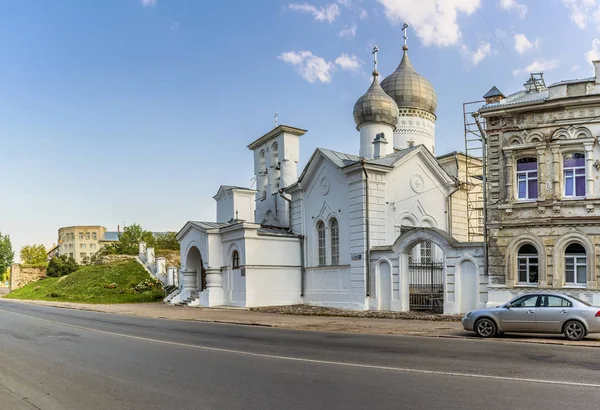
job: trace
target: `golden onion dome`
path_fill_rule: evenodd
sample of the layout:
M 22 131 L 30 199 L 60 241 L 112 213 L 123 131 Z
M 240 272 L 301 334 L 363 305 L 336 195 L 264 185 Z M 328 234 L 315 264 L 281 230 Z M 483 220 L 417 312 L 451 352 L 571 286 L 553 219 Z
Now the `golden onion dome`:
M 428 80 L 416 72 L 409 59 L 407 52 L 408 48 L 405 44 L 403 47 L 404 52 L 402 60 L 396 70 L 381 82 L 381 87 L 397 104 L 399 108 L 412 108 L 422 110 L 435 115 L 437 104 L 437 97 L 433 87 Z
M 381 87 L 378 80 L 378 72 L 373 70 L 373 81 L 367 92 L 356 101 L 353 112 L 354 120 L 358 129 L 362 124 L 370 122 L 373 123 L 383 123 L 391 125 L 395 128 L 398 122 L 399 114 L 398 107 L 395 102 Z

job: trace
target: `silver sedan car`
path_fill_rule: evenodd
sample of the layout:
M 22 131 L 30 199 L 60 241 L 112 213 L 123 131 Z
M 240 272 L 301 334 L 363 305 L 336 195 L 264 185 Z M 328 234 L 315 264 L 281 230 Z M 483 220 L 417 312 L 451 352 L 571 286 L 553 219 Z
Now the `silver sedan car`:
M 562 294 L 552 293 L 532 293 L 526 295 L 522 295 L 499 307 L 476 310 L 467 313 L 462 320 L 463 327 L 469 331 L 474 331 L 479 337 L 488 338 L 507 332 L 536 333 L 563 333 L 567 339 L 575 341 L 583 339 L 588 333 L 600 333 L 600 308 L 574 297 Z

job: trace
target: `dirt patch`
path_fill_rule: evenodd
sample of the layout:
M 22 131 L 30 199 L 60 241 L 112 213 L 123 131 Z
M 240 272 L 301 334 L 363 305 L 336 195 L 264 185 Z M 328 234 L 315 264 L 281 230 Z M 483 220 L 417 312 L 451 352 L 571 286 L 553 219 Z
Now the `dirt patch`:
M 450 315 L 434 314 L 418 312 L 395 312 L 373 311 L 354 311 L 341 309 L 304 305 L 289 305 L 287 306 L 274 306 L 250 308 L 250 311 L 265 313 L 273 313 L 287 315 L 318 316 L 341 317 L 369 318 L 392 319 L 454 322 L 461 321 L 462 315 Z

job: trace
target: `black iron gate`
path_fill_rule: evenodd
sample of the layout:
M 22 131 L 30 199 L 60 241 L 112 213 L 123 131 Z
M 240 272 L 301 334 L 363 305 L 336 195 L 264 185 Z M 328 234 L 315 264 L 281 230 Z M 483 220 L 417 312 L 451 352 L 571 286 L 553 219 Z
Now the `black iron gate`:
M 443 313 L 444 297 L 444 292 L 443 261 L 422 261 L 418 260 L 409 262 L 409 279 L 410 311 L 425 311 L 435 313 Z

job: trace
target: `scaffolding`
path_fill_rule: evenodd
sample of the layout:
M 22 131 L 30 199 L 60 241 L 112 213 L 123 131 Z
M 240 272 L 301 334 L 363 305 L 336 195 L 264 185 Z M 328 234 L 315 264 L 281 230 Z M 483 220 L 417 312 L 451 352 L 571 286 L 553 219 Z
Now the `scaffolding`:
M 465 175 L 467 210 L 467 220 L 468 242 L 484 242 L 484 208 L 485 204 L 484 189 L 484 160 L 485 152 L 484 139 L 485 121 L 480 118 L 479 125 L 473 115 L 477 113 L 479 109 L 486 101 L 473 101 L 464 103 L 463 104 L 464 136 L 465 142 Z

